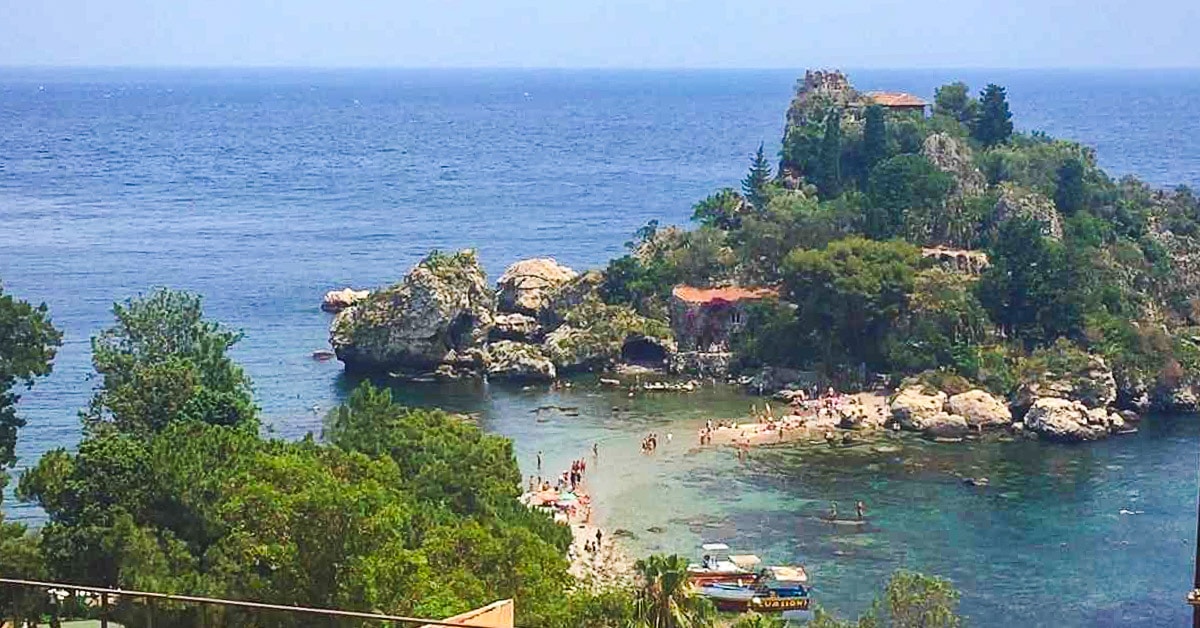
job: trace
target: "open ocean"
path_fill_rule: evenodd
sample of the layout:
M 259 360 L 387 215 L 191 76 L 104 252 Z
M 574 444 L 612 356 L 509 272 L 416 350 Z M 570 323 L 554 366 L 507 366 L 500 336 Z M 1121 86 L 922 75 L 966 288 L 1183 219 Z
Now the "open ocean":
M 246 332 L 235 353 L 254 379 L 257 400 L 274 433 L 290 439 L 320 429 L 320 415 L 346 392 L 338 363 L 315 363 L 309 355 L 326 344 L 329 317 L 317 308 L 325 290 L 393 283 L 429 249 L 478 248 L 492 278 L 518 258 L 549 255 L 578 269 L 602 265 L 648 220 L 684 224 L 694 202 L 722 186 L 736 186 L 760 141 L 776 152 L 797 71 L 546 71 L 70 70 L 0 69 L 0 278 L 7 292 L 47 305 L 66 336 L 52 375 L 25 394 L 19 411 L 29 420 L 17 448 L 23 466 L 53 447 L 72 447 L 79 437 L 77 414 L 90 396 L 89 336 L 110 323 L 110 304 L 159 285 L 203 293 L 208 314 Z M 728 452 L 668 448 L 653 459 L 636 455 L 636 442 L 647 430 L 668 431 L 670 422 L 743 412 L 750 401 L 725 394 L 625 402 L 588 389 L 553 393 L 497 387 L 457 386 L 398 389 L 408 401 L 481 412 L 484 427 L 515 438 L 521 463 L 528 469 L 537 450 L 546 450 L 551 468 L 602 442 L 595 489 L 609 527 L 631 530 L 634 551 L 691 551 L 702 540 L 721 539 L 774 560 L 805 560 L 813 571 L 821 604 L 844 613 L 861 611 L 891 570 L 902 565 L 948 576 L 963 590 L 963 607 L 975 625 L 1181 625 L 1186 619 L 1194 548 L 1200 425 L 1193 418 L 1152 418 L 1140 434 L 1076 448 L 1020 443 L 941 447 L 908 442 L 900 456 L 837 457 L 796 447 L 765 449 L 734 474 Z M 876 71 L 850 72 L 856 88 L 905 90 L 931 98 L 935 86 L 960 78 L 977 90 L 989 81 L 1006 85 L 1018 127 L 1081 141 L 1097 149 L 1101 164 L 1113 175 L 1135 174 L 1156 185 L 1200 184 L 1200 71 Z M 848 503 L 866 499 L 874 522 L 863 532 L 828 531 L 811 520 L 832 498 Z M 953 473 L 990 474 L 994 484 L 987 491 L 965 491 Z M 7 497 L 7 516 L 36 524 L 41 512 Z M 531 411 L 552 402 L 581 407 L 579 417 L 534 415 Z

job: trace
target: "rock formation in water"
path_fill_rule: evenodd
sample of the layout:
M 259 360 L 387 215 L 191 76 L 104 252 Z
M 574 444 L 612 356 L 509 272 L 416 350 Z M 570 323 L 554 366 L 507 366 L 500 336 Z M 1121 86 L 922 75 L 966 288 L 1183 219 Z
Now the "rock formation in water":
M 330 343 L 348 370 L 405 371 L 431 369 L 444 365 L 475 370 L 486 365 L 482 348 L 493 322 L 495 298 L 475 253 L 467 250 L 454 254 L 432 253 L 417 264 L 400 283 L 374 292 L 354 307 L 341 311 L 331 326 Z
M 1075 442 L 1101 439 L 1125 428 L 1125 423 L 1121 415 L 1104 407 L 1090 408 L 1081 402 L 1055 397 L 1044 397 L 1038 399 L 1025 415 L 1024 426 L 1044 439 L 1061 442 Z

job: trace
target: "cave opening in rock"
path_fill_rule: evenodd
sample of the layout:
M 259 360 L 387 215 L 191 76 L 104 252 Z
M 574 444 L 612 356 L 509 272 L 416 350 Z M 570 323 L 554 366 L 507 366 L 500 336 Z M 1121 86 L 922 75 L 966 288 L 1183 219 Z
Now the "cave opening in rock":
M 465 346 L 469 344 L 470 338 L 475 326 L 475 321 L 473 316 L 466 312 L 462 312 L 453 319 L 447 331 L 447 339 L 451 348 L 457 349 Z
M 626 341 L 622 347 L 621 354 L 622 361 L 635 364 L 662 364 L 667 358 L 666 350 L 656 342 L 643 338 L 634 338 Z

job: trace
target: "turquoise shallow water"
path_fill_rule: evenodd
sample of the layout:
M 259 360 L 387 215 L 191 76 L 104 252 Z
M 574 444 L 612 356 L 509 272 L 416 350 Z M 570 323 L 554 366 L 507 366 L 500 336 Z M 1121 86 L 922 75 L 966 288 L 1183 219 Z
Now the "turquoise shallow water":
M 759 141 L 775 150 L 794 79 L 803 71 L 630 72 L 544 71 L 75 71 L 2 69 L 0 78 L 0 274 L 7 291 L 47 304 L 66 335 L 53 375 L 25 396 L 20 410 L 30 421 L 19 442 L 21 465 L 79 438 L 77 413 L 90 396 L 88 337 L 110 322 L 110 303 L 160 284 L 203 293 L 209 314 L 246 332 L 235 352 L 255 381 L 257 399 L 276 435 L 292 438 L 320 428 L 320 414 L 339 400 L 347 387 L 336 363 L 315 363 L 308 355 L 326 344 L 328 317 L 316 309 L 324 290 L 394 282 L 429 248 L 477 247 L 492 278 L 521 256 L 550 255 L 578 268 L 604 264 L 645 221 L 685 222 L 695 201 L 721 186 L 736 185 Z M 1023 444 L 984 444 L 953 449 L 917 444 L 906 447 L 901 460 L 834 457 L 790 447 L 756 453 L 741 467 L 726 451 L 688 452 L 692 439 L 671 423 L 742 414 L 749 400 L 716 393 L 634 400 L 586 389 L 555 392 L 469 386 L 405 388 L 403 399 L 480 412 L 484 427 L 511 436 L 527 469 L 540 448 L 550 464 L 563 464 L 599 441 L 602 459 L 591 474 L 604 498 L 602 515 L 631 532 L 634 551 L 690 551 L 700 540 L 719 536 L 778 560 L 804 559 L 815 569 L 824 603 L 845 612 L 861 609 L 890 570 L 901 564 L 953 576 L 977 625 L 1168 625 L 1182 622 L 1195 523 L 1197 428 L 1194 421 L 1156 420 L 1140 435 L 1073 449 Z M 924 70 L 851 72 L 862 89 L 900 89 L 926 95 L 950 79 L 1007 84 L 1018 124 L 1092 144 L 1113 174 L 1137 173 L 1155 184 L 1200 183 L 1200 72 L 1049 72 Z M 815 526 L 810 516 L 836 498 L 846 509 L 858 497 L 868 502 L 875 526 L 858 534 Z M 995 481 L 988 491 L 967 492 L 951 477 L 976 463 Z M 649 430 L 675 433 L 678 441 L 647 460 L 636 443 Z M 41 512 L 8 499 L 4 510 L 15 519 L 37 523 Z M 543 405 L 578 406 L 577 416 L 534 410 Z M 1116 511 L 1143 502 L 1145 514 L 1122 518 Z
M 630 532 L 624 543 L 635 554 L 674 552 L 694 556 L 702 542 L 719 541 L 778 563 L 803 562 L 813 575 L 820 604 L 847 615 L 863 611 L 894 569 L 908 568 L 949 577 L 963 592 L 962 608 L 974 625 L 1151 626 L 1177 625 L 1187 620 L 1188 608 L 1180 601 L 1190 586 L 1194 544 L 1199 425 L 1192 417 L 1150 417 L 1139 433 L 1079 447 L 1027 441 L 936 444 L 905 435 L 885 438 L 883 444 L 899 450 L 881 454 L 868 446 L 833 450 L 822 444 L 779 444 L 756 449 L 741 463 L 730 448 L 696 447 L 695 428 L 706 419 L 744 416 L 753 400 L 728 389 L 685 395 L 627 396 L 581 383 L 571 390 L 549 391 L 470 385 L 396 390 L 409 404 L 433 400 L 463 412 L 478 412 L 485 428 L 512 437 L 526 475 L 535 473 L 535 453 L 543 450 L 547 474 L 561 469 L 598 442 L 601 455 L 589 465 L 589 477 L 605 526 Z M 862 529 L 831 525 L 818 520 L 833 500 L 848 514 L 859 499 L 867 503 L 869 524 Z M 649 431 L 675 436 L 652 456 L 639 453 L 638 442 Z M 989 477 L 989 487 L 967 487 L 961 477 Z

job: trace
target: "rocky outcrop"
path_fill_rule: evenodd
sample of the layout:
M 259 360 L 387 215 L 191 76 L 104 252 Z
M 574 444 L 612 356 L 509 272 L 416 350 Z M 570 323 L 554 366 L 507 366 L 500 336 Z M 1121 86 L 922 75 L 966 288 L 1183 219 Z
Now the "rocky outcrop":
M 1055 239 L 1061 239 L 1063 234 L 1061 220 L 1052 200 L 1037 192 L 1025 189 L 1010 182 L 1000 184 L 1000 195 L 994 208 L 994 220 L 997 225 L 1016 217 L 1031 219 L 1041 224 L 1043 235 Z
M 560 371 L 606 368 L 620 362 L 628 353 L 634 362 L 645 362 L 639 354 L 651 347 L 657 347 L 656 355 L 659 362 L 664 366 L 677 349 L 668 328 L 664 323 L 645 318 L 626 306 L 604 304 L 594 295 L 585 298 L 580 304 L 567 310 L 564 315 L 566 322 L 547 335 L 543 344 L 543 350 Z
M 507 268 L 497 283 L 497 300 L 499 312 L 518 313 L 537 317 L 549 303 L 557 290 L 578 276 L 576 272 L 549 258 L 536 258 L 518 261 Z
M 589 297 L 598 298 L 598 291 L 604 280 L 603 272 L 596 270 L 589 270 L 571 280 L 555 291 L 541 311 L 538 318 L 545 328 L 550 329 L 557 327 L 565 322 L 566 313 L 571 309 L 579 306 Z
M 524 314 L 513 313 L 509 314 L 498 314 L 494 318 L 490 336 L 491 340 L 509 340 L 521 342 L 540 342 L 543 335 L 543 329 L 536 318 Z
M 986 253 L 982 251 L 955 249 L 940 247 L 922 248 L 922 257 L 933 260 L 939 266 L 951 271 L 976 277 L 980 275 L 991 265 Z
M 732 352 L 712 352 L 680 351 L 669 356 L 668 370 L 672 373 L 681 374 L 687 373 L 705 377 L 725 378 L 730 374 L 734 357 Z
M 970 428 L 982 430 L 1006 427 L 1012 424 L 1013 420 L 1011 411 L 1006 404 L 992 395 L 980 389 L 974 389 L 966 392 L 950 396 L 947 400 L 946 407 L 950 413 L 961 416 Z
M 490 377 L 521 381 L 553 381 L 558 375 L 553 363 L 537 346 L 506 340 L 490 344 L 487 348 L 487 373 Z
M 860 101 L 862 97 L 851 85 L 845 74 L 839 71 L 807 70 L 803 79 L 797 81 L 795 94 L 787 112 L 787 126 L 795 126 L 823 120 L 829 108 L 833 106 L 845 108 L 852 103 Z
M 930 391 L 920 386 L 910 386 L 900 390 L 890 402 L 889 407 L 892 419 L 905 429 L 916 431 L 924 431 L 926 422 L 943 413 L 947 397 L 946 393 L 939 391 Z
M 1046 371 L 1029 380 L 1023 382 L 1018 386 L 1013 405 L 1018 413 L 1023 413 L 1039 399 L 1048 397 L 1079 401 L 1087 408 L 1108 407 L 1114 405 L 1117 399 L 1117 385 L 1112 371 L 1101 357 L 1088 354 L 1080 365 L 1068 372 L 1060 372 Z
M 356 290 L 348 287 L 341 290 L 330 291 L 325 294 L 322 301 L 321 309 L 327 312 L 339 312 L 356 304 L 367 298 L 370 292 L 367 290 Z
M 980 195 L 985 191 L 987 182 L 981 171 L 975 166 L 971 150 L 968 145 L 945 133 L 935 133 L 928 136 L 923 143 L 921 154 L 937 168 L 953 177 L 954 185 L 951 190 L 951 196 L 962 198 Z
M 1124 420 L 1117 412 L 1111 412 L 1106 408 L 1090 408 L 1080 402 L 1059 398 L 1045 397 L 1037 400 L 1024 417 L 1024 427 L 1045 439 L 1060 442 L 1074 442 L 1098 440 L 1125 428 Z
M 349 370 L 367 371 L 429 369 L 445 364 L 468 369 L 483 366 L 482 346 L 493 323 L 494 297 L 475 253 L 469 250 L 452 255 L 435 252 L 425 258 L 399 283 L 372 293 L 357 305 L 338 314 L 331 327 L 330 342 L 337 356 Z

